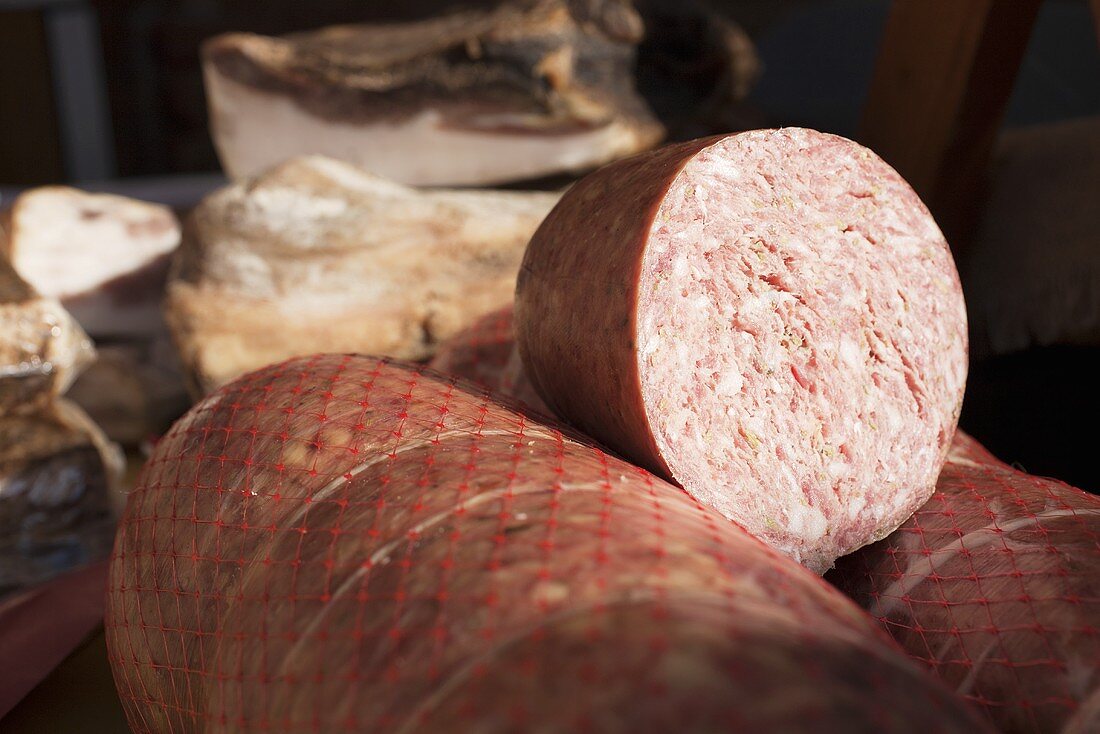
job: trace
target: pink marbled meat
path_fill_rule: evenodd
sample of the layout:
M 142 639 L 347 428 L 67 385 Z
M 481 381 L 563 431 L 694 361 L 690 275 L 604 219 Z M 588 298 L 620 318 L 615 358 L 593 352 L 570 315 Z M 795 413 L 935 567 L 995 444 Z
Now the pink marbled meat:
M 537 391 L 555 413 L 641 465 L 676 481 L 698 499 L 818 572 L 829 568 L 837 557 L 885 536 L 929 498 L 957 421 L 967 367 L 966 316 L 959 281 L 947 244 L 927 209 L 903 179 L 872 152 L 846 139 L 802 129 L 756 131 L 674 145 L 607 166 L 572 187 L 536 232 L 527 250 L 517 287 L 516 332 L 523 363 Z

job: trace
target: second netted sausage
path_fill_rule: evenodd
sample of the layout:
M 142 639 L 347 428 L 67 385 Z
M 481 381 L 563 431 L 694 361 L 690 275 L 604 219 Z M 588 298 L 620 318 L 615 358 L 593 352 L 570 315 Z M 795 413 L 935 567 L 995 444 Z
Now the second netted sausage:
M 107 639 L 115 676 L 133 731 L 717 732 L 722 731 L 911 733 L 984 731 L 968 710 L 897 652 L 874 622 L 828 585 L 660 479 L 450 381 L 411 368 L 364 357 L 334 355 L 290 361 L 241 378 L 197 405 L 158 445 L 127 506 L 117 539 L 108 590 Z

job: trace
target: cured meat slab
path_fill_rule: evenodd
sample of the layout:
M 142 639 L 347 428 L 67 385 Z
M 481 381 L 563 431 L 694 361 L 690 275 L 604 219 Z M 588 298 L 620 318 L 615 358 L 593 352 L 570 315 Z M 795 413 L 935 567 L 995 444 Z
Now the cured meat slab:
M 4 256 L 0 254 L 0 414 L 34 412 L 66 391 L 76 377 L 96 357 L 92 342 L 72 317 L 56 299 L 43 297 L 18 275 Z
M 702 3 L 688 0 L 673 4 L 646 0 L 512 0 L 442 11 L 428 19 L 410 22 L 340 26 L 275 38 L 237 32 L 211 39 L 202 50 L 212 130 L 224 168 L 233 178 L 249 178 L 294 155 L 319 154 L 345 160 L 402 183 L 417 185 L 489 185 L 585 172 L 609 161 L 652 147 L 665 137 L 703 128 L 705 134 L 743 124 L 747 114 L 740 103 L 758 76 L 759 64 L 751 41 L 740 27 Z
M 60 396 L 96 356 L 89 338 L 56 299 L 42 297 L 16 273 L 0 253 L 0 596 L 25 586 L 37 584 L 74 567 L 105 558 L 116 523 L 110 499 L 124 468 L 121 452 L 80 408 Z
M 486 185 L 587 169 L 656 144 L 665 132 L 635 89 L 632 72 L 636 46 L 643 34 L 641 19 L 629 3 L 617 1 L 521 0 L 486 9 L 465 9 L 410 23 L 334 27 L 281 38 L 233 33 L 208 41 L 203 50 L 206 86 L 215 138 L 224 167 L 233 178 L 251 177 L 292 155 L 319 154 L 343 159 L 400 182 L 421 185 Z
M 46 297 L 58 299 L 94 339 L 147 339 L 165 334 L 161 308 L 169 260 L 180 241 L 180 226 L 170 208 L 115 195 L 90 193 L 67 187 L 42 187 L 21 194 L 0 218 L 0 247 L 21 277 Z

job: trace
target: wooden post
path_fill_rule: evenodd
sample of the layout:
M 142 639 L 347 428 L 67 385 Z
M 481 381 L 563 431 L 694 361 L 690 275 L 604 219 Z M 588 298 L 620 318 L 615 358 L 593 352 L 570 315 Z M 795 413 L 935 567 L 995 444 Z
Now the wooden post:
M 861 125 L 860 139 L 895 167 L 924 198 L 954 247 L 965 246 L 980 206 L 983 184 L 996 136 L 1042 0 L 895 0 L 887 21 Z

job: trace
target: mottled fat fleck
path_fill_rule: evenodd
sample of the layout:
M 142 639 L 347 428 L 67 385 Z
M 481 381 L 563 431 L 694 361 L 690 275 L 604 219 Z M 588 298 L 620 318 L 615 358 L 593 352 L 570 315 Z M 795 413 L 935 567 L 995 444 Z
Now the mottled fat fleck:
M 288 188 L 255 189 L 245 205 L 254 210 L 249 212 L 249 218 L 254 218 L 270 231 L 280 232 L 290 228 L 300 229 L 304 233 L 308 233 L 311 228 L 301 226 L 303 222 L 339 216 L 348 211 L 348 202 L 346 198 L 320 196 L 302 197 L 301 192 Z

